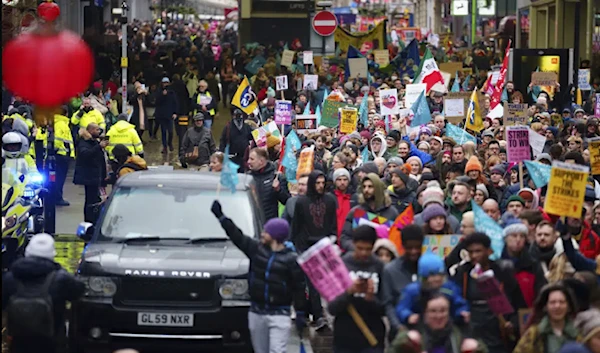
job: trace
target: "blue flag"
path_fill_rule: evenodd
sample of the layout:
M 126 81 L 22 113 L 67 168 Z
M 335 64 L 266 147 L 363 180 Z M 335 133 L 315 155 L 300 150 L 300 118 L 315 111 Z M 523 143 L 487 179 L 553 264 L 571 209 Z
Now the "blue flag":
M 365 146 L 362 151 L 361 154 L 361 158 L 364 164 L 365 163 L 369 161 L 369 155 L 370 155 L 368 146 Z
M 349 60 L 347 59 L 356 58 L 364 58 L 364 55 L 355 47 L 351 45 L 348 48 L 346 61 L 345 62 L 345 76 L 346 78 L 351 77 L 350 70 Z
M 370 86 L 371 86 L 372 82 L 372 78 L 370 73 L 371 72 L 367 71 L 367 85 Z
M 318 104 L 315 110 L 315 114 L 317 119 L 317 126 L 319 126 L 321 121 L 322 116 L 321 111 L 321 109 L 319 105 Z
M 411 127 L 427 124 L 431 119 L 431 113 L 427 101 L 425 97 L 424 92 L 422 92 L 417 99 L 413 104 L 411 109 L 414 114 L 413 119 L 411 123 Z
M 363 124 L 364 128 L 368 126 L 368 93 L 365 93 L 362 100 L 360 105 L 358 115 L 359 113 L 359 121 Z
M 451 92 L 453 93 L 460 92 L 460 86 L 458 74 L 458 71 L 456 71 L 455 75 L 455 79 L 450 91 Z
M 466 80 L 462 83 L 462 87 L 463 91 L 469 91 L 469 88 L 468 87 L 471 75 L 469 75 L 464 79 Z
M 323 99 L 321 103 L 321 105 L 322 105 L 329 95 L 329 93 L 326 87 L 323 94 Z
M 385 127 L 386 133 L 389 133 L 390 125 L 389 116 L 387 115 L 384 116 Z
M 468 141 L 471 141 L 476 144 L 477 142 L 476 138 L 468 133 L 464 130 L 450 123 L 446 123 L 446 135 L 451 138 L 457 143 L 462 145 L 463 144 Z
M 259 68 L 263 67 L 266 62 L 266 60 L 262 55 L 261 57 L 260 55 L 255 57 L 252 61 L 245 66 L 245 69 L 249 72 L 254 75 L 256 74 Z
M 301 147 L 301 143 L 295 131 L 292 130 L 286 137 L 285 144 L 284 156 L 281 163 L 285 168 L 285 174 L 288 181 L 292 183 L 296 183 L 296 174 L 298 166 L 296 154 L 294 150 L 298 151 Z
M 484 211 L 480 206 L 476 204 L 474 200 L 471 200 L 472 209 L 474 213 L 474 221 L 475 230 L 486 234 L 491 240 L 491 246 L 493 253 L 490 259 L 495 260 L 500 259 L 504 245 L 503 230 L 501 226 L 489 216 Z
M 551 166 L 538 162 L 526 160 L 525 159 L 524 163 L 529 172 L 529 174 L 536 187 L 536 188 L 540 188 L 548 184 L 550 179 L 551 171 Z
M 310 101 L 308 101 L 305 107 L 305 109 L 303 113 L 303 115 L 310 115 L 311 113 L 310 105 Z
M 224 156 L 223 165 L 221 173 L 220 180 L 221 185 L 225 187 L 230 189 L 232 193 L 236 193 L 236 187 L 238 183 L 238 173 L 239 165 L 231 161 L 229 157 L 229 145 L 227 145 L 224 152 Z
M 507 86 L 505 86 L 502 92 L 501 98 L 501 102 L 508 102 L 508 93 L 506 87 Z

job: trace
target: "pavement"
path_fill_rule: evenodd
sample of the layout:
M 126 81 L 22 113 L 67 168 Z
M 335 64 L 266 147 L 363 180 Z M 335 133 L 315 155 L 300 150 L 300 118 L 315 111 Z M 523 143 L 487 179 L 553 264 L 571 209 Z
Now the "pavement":
M 57 207 L 56 218 L 56 234 L 58 234 L 56 245 L 57 254 L 56 261 L 71 272 L 75 271 L 85 243 L 77 239 L 74 235 L 78 226 L 83 220 L 84 192 L 83 186 L 73 185 L 74 161 L 70 166 L 66 182 L 63 190 L 64 198 L 71 203 L 69 207 Z M 149 166 L 158 166 L 169 165 L 177 167 L 178 157 L 177 150 L 166 154 L 161 154 L 160 130 L 157 140 L 150 140 L 147 133 L 142 138 L 144 144 L 145 158 Z M 212 129 L 215 142 L 218 146 L 221 133 L 227 122 L 231 119 L 230 110 L 221 106 L 219 117 L 215 119 Z M 289 353 L 300 352 L 300 338 L 293 324 L 287 349 Z M 313 353 L 309 339 L 303 339 L 305 353 Z M 173 146 L 178 147 L 178 141 L 175 133 Z M 314 330 L 310 330 L 310 336 L 315 335 Z

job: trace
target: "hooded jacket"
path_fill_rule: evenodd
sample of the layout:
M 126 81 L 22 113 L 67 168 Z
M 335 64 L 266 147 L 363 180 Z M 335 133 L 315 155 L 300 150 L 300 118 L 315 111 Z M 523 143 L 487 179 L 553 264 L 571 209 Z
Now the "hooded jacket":
M 122 144 L 129 149 L 132 155 L 144 153 L 142 142 L 136 130 L 134 125 L 122 120 L 120 120 L 111 127 L 110 128 L 106 135 L 110 138 L 109 144 L 106 148 L 106 152 L 112 157 L 112 149 L 118 144 Z
M 503 268 L 512 271 L 513 274 L 518 283 L 525 301 L 528 307 L 532 308 L 535 299 L 541 291 L 542 287 L 547 284 L 547 282 L 540 262 L 536 262 L 530 254 L 528 249 L 523 249 L 517 258 L 512 258 L 509 254 L 507 248 L 505 247 L 502 252 L 501 258 L 497 263 Z
M 531 193 L 533 196 L 532 205 L 530 209 L 535 210 L 537 210 L 539 205 L 539 197 L 538 193 L 534 190 L 530 189 L 532 188 L 525 187 L 525 188 L 520 189 L 517 194 L 518 196 L 521 192 L 525 191 Z
M 198 158 L 194 161 L 186 161 L 189 163 L 200 166 L 203 165 L 208 165 L 210 162 L 210 156 L 216 151 L 216 147 L 211 130 L 203 126 L 203 127 L 199 129 L 195 126 L 188 129 L 183 136 L 180 149 L 180 157 L 184 157 L 186 153 L 192 153 L 195 147 L 198 146 Z
M 408 206 L 412 204 L 414 210 L 417 206 L 416 197 L 416 191 L 409 188 L 407 186 L 409 179 L 407 175 L 397 169 L 391 172 L 399 175 L 406 187 L 399 189 L 395 188 L 392 184 L 386 189 L 391 199 L 392 204 L 396 209 L 401 214 Z
M 128 158 L 124 164 L 116 171 L 119 178 L 127 174 L 132 173 L 136 171 L 147 170 L 147 164 L 145 160 L 139 156 L 135 155 Z
M 76 279 L 58 264 L 48 259 L 33 256 L 22 258 L 14 262 L 10 271 L 3 275 L 2 286 L 2 307 L 3 311 L 7 308 L 11 296 L 15 295 L 17 291 L 17 286 L 19 281 L 26 286 L 44 283 L 47 275 L 54 271 L 56 272 L 53 282 L 49 288 L 49 293 L 53 303 L 55 333 L 64 335 L 65 305 L 67 301 L 72 301 L 76 300 L 82 296 L 85 290 L 85 285 Z M 19 337 L 13 337 L 13 343 L 15 347 L 15 352 L 53 352 L 48 347 L 55 344 L 41 337 L 28 337 L 20 339 Z
M 374 173 L 370 173 L 364 178 L 368 178 L 374 185 L 374 198 L 371 206 L 371 201 L 365 200 L 362 191 L 362 186 L 359 186 L 358 192 L 358 205 L 352 208 L 346 217 L 340 240 L 340 244 L 343 250 L 348 251 L 353 250 L 352 238 L 353 226 L 356 211 L 360 210 L 376 214 L 378 216 L 383 217 L 393 222 L 399 214 L 395 207 L 393 207 L 390 197 L 386 192 L 385 185 L 380 179 L 378 175 Z M 359 184 L 362 185 L 362 180 Z
M 322 171 L 315 170 L 309 174 L 307 185 L 307 194 L 299 197 L 294 210 L 294 214 L 292 219 L 291 236 L 292 241 L 300 251 L 304 251 L 324 237 L 337 236 L 337 227 L 336 200 L 334 196 L 328 193 L 319 194 L 316 190 L 316 182 L 319 177 L 326 178 Z
M 291 196 L 287 186 L 287 180 L 284 175 L 281 174 L 276 177 L 279 179 L 280 185 L 279 190 L 275 190 L 272 185 L 276 174 L 276 170 L 275 166 L 272 162 L 268 162 L 263 169 L 256 171 L 251 170 L 250 173 L 253 177 L 256 187 L 256 194 L 258 195 L 260 207 L 263 210 L 266 221 L 272 218 L 278 217 L 278 204 L 280 203 L 285 205 L 287 201 Z
M 373 137 L 371 138 L 370 143 L 370 148 L 372 159 L 373 160 L 378 157 L 382 157 L 387 160 L 388 160 L 390 156 L 387 152 L 387 147 L 386 138 L 380 133 L 375 133 Z M 374 139 L 379 139 L 381 142 L 381 148 L 379 152 L 380 153 L 377 153 L 373 152 L 373 148 L 372 143 Z M 366 162 L 368 161 L 364 161 L 362 162 Z

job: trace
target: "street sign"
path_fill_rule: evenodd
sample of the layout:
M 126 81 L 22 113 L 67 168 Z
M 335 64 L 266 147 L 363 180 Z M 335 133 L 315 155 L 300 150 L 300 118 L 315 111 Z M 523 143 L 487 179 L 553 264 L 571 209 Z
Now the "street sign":
M 317 13 L 314 17 L 312 22 L 312 26 L 315 32 L 321 36 L 326 37 L 330 36 L 334 33 L 338 23 L 336 16 L 332 12 L 328 11 L 322 11 Z

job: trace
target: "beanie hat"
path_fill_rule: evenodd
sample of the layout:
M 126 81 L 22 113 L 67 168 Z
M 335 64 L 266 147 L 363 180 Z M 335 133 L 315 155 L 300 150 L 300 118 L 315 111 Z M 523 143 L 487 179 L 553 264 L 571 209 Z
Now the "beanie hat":
M 280 243 L 284 242 L 288 239 L 289 233 L 289 223 L 285 219 L 281 218 L 272 218 L 265 223 L 264 227 L 264 231 L 270 235 L 272 239 Z
M 431 181 L 436 180 L 434 174 L 430 172 L 424 172 L 426 173 L 422 173 L 421 178 L 421 182 L 426 181 Z
M 503 233 L 503 237 L 505 237 L 510 234 L 523 234 L 527 235 L 529 232 L 527 226 L 520 221 L 519 219 L 515 218 L 510 218 L 507 222 L 505 227 L 504 228 Z
M 427 207 L 431 203 L 438 203 L 441 207 L 444 203 L 444 192 L 439 186 L 431 185 L 432 183 L 430 182 L 427 187 L 422 193 L 423 207 Z
M 422 212 L 422 218 L 424 222 L 428 222 L 432 219 L 439 216 L 447 217 L 447 215 L 446 211 L 441 205 L 434 203 L 435 204 L 428 205 Z
M 445 275 L 446 272 L 443 260 L 438 256 L 430 252 L 428 252 L 420 256 L 418 263 L 418 276 L 423 279 L 433 275 Z
M 387 137 L 389 138 L 393 138 L 396 142 L 400 141 L 400 135 L 399 131 L 395 130 L 391 130 L 388 134 Z
M 481 173 L 483 170 L 482 164 L 480 162 L 477 156 L 471 156 L 466 164 L 465 171 L 466 174 L 470 171 L 478 171 Z
M 391 164 L 395 164 L 396 166 L 400 166 L 404 164 L 404 162 L 402 158 L 398 157 L 392 157 L 390 158 L 389 158 L 386 164 L 386 167 L 390 165 Z
M 509 197 L 506 204 L 508 205 L 510 203 L 514 201 L 518 201 L 519 202 L 524 206 L 525 206 L 525 202 L 523 198 L 517 195 L 513 195 Z
M 477 190 L 481 191 L 484 195 L 486 199 L 489 198 L 489 192 L 486 187 L 485 185 L 480 183 L 481 184 L 477 184 L 476 189 Z
M 54 260 L 56 253 L 54 245 L 54 238 L 48 234 L 44 233 L 39 233 L 41 234 L 34 235 L 30 240 L 25 250 L 25 257 L 38 257 L 45 258 L 50 260 Z
M 581 342 L 582 344 L 586 344 L 592 337 L 600 331 L 600 309 L 594 308 L 586 311 L 580 312 L 577 316 L 575 321 L 575 325 L 578 330 L 583 338 Z
M 505 174 L 505 170 L 503 166 L 500 164 L 497 165 L 491 168 L 491 174 L 498 174 L 503 175 Z
M 271 134 L 272 133 L 267 133 L 267 137 L 266 142 L 268 148 L 272 148 L 281 143 L 281 140 L 277 137 Z
M 548 160 L 551 164 L 553 160 L 549 153 L 541 153 L 536 157 L 536 161 L 540 162 L 542 160 Z
M 113 156 L 118 159 L 121 157 L 125 158 L 132 155 L 132 154 L 128 148 L 124 145 L 122 144 L 119 144 L 115 145 L 112 151 Z
M 396 168 L 389 173 L 391 174 L 395 174 L 402 180 L 405 185 L 405 188 L 409 180 L 409 176 L 404 173 L 400 168 Z
M 406 163 L 410 164 L 411 161 L 417 161 L 421 168 L 423 167 L 423 164 L 420 158 L 416 156 L 413 156 L 409 157 L 406 161 Z
M 342 177 L 346 177 L 349 181 L 350 179 L 350 175 L 349 171 L 345 168 L 338 168 L 340 169 L 336 169 L 333 174 L 333 181 L 335 182 L 338 178 Z
M 360 136 L 363 138 L 365 138 L 369 140 L 371 139 L 371 133 L 367 130 L 363 130 L 360 132 Z

